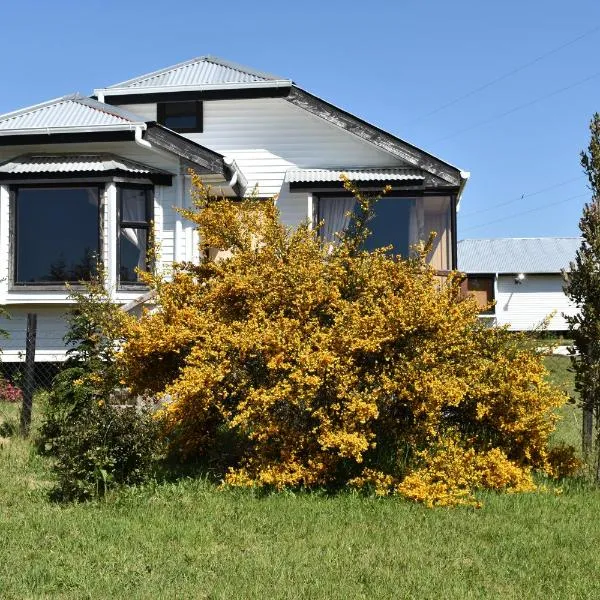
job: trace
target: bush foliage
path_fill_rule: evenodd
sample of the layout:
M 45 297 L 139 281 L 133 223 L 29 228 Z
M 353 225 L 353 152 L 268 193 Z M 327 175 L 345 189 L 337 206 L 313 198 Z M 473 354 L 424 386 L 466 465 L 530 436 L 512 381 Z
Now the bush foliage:
M 55 457 L 54 469 L 58 481 L 50 495 L 60 501 L 85 500 L 102 495 L 117 485 L 142 483 L 152 475 L 162 447 L 159 425 L 147 411 L 139 410 L 134 406 L 121 406 L 116 403 L 128 400 L 118 393 L 120 385 L 114 359 L 127 317 L 111 300 L 101 281 L 102 274 L 100 269 L 100 276 L 88 284 L 86 291 L 74 291 L 72 295 L 75 305 L 68 315 L 69 328 L 64 340 L 71 346 L 65 366 L 54 379 L 39 436 L 39 450 Z
M 553 473 L 547 443 L 555 422 L 554 410 L 566 400 L 562 393 L 548 385 L 540 358 L 506 330 L 486 327 L 477 318 L 477 302 L 461 296 L 458 273 L 441 280 L 425 260 L 430 247 L 421 243 L 411 259 L 404 259 L 385 249 L 369 253 L 361 250 L 376 199 L 363 196 L 346 181 L 345 186 L 358 197 L 360 209 L 349 231 L 335 246 L 323 243 L 308 224 L 292 230 L 281 225 L 274 202 L 216 200 L 195 176 L 195 209 L 183 213 L 197 225 L 204 248 L 230 249 L 230 259 L 177 266 L 169 282 L 148 276 L 148 283 L 157 289 L 158 309 L 126 324 L 124 348 L 119 358 L 126 384 L 136 393 L 170 397 L 161 411 L 172 447 L 186 456 L 202 456 L 226 433 L 240 448 L 223 479 L 233 485 L 281 488 L 354 486 L 374 488 L 377 493 L 397 493 L 430 504 L 474 503 L 473 491 L 480 488 L 519 491 L 533 489 L 532 469 Z

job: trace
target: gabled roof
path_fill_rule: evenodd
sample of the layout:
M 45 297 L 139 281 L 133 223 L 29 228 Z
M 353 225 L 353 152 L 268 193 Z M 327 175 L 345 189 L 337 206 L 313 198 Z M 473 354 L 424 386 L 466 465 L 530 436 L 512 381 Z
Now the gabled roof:
M 124 109 L 105 104 L 77 94 L 73 94 L 52 100 L 6 114 L 0 116 L 0 135 L 9 135 L 46 132 L 50 133 L 66 129 L 73 131 L 78 129 L 109 130 L 129 129 L 144 124 L 144 119 Z
M 421 169 L 437 177 L 456 189 L 459 197 L 468 178 L 468 174 L 425 151 L 307 92 L 294 84 L 292 80 L 265 73 L 212 56 L 203 56 L 104 88 L 96 89 L 93 93 L 101 100 L 124 104 L 148 101 L 189 100 L 215 100 L 229 98 L 281 97 L 296 106 L 370 143 L 411 167 Z
M 276 82 L 291 85 L 291 80 L 262 72 L 209 55 L 196 58 L 110 86 L 104 90 L 107 95 L 114 94 L 116 90 L 121 89 L 140 92 L 167 88 L 188 89 L 205 89 L 205 88 L 238 86 L 249 87 L 264 85 L 272 86 Z M 96 94 L 103 90 L 95 90 Z
M 560 273 L 563 268 L 568 270 L 570 262 L 574 260 L 576 252 L 581 244 L 581 237 L 551 237 L 547 238 L 516 238 L 470 239 L 458 241 L 458 269 L 463 272 L 480 274 L 491 273 L 511 274 L 528 273 Z

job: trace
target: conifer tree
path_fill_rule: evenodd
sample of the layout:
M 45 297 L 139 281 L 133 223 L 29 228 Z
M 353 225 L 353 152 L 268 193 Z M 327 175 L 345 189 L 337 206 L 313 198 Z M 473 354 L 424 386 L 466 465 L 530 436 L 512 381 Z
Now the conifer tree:
M 580 395 L 583 412 L 583 423 L 582 442 L 584 454 L 588 460 L 595 460 L 596 478 L 600 480 L 600 463 L 598 454 L 600 429 L 600 251 L 600 116 L 597 112 L 591 120 L 590 127 L 591 138 L 587 151 L 581 152 L 581 163 L 588 178 L 592 194 L 591 201 L 584 206 L 583 213 L 579 223 L 582 237 L 581 245 L 566 277 L 565 293 L 581 308 L 579 314 L 568 318 L 570 329 L 578 355 L 572 355 L 572 363 L 574 368 L 576 389 Z M 597 438 L 593 444 L 594 430 Z

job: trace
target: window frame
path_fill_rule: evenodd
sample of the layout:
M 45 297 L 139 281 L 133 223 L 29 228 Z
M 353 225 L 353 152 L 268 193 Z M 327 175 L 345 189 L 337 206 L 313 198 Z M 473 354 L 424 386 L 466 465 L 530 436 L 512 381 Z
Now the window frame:
M 496 302 L 495 275 L 486 273 L 468 273 L 464 279 L 461 286 L 463 295 L 466 297 L 474 297 L 478 303 L 480 316 L 490 317 L 495 315 L 495 304 L 485 310 L 475 293 L 476 292 L 485 292 L 488 299 L 487 305 L 488 304 Z M 469 284 L 476 282 L 483 282 L 484 280 L 487 284 L 487 290 L 474 290 L 469 289 Z
M 137 290 L 147 288 L 146 283 L 129 281 L 121 282 L 121 242 L 122 230 L 127 228 L 136 229 L 144 229 L 147 233 L 147 243 L 145 264 L 148 270 L 153 269 L 154 265 L 148 256 L 148 250 L 151 246 L 153 237 L 154 203 L 155 188 L 153 185 L 137 183 L 117 183 L 116 186 L 116 254 L 115 258 L 116 264 L 116 268 L 117 290 Z M 141 189 L 146 191 L 146 221 L 122 221 L 122 215 L 123 211 L 122 206 L 123 199 L 121 193 L 125 189 Z
M 190 100 L 184 101 L 178 100 L 180 101 L 158 102 L 157 105 L 157 122 L 161 125 L 179 133 L 203 133 L 203 102 L 198 100 Z M 165 122 L 167 118 L 167 105 L 174 105 L 177 104 L 182 105 L 188 103 L 193 110 L 189 113 L 194 115 L 196 119 L 196 126 L 187 128 L 180 127 L 176 128 L 169 127 Z
M 322 220 L 322 211 L 321 204 L 322 200 L 332 200 L 352 197 L 352 194 L 346 191 L 342 192 L 335 192 L 317 193 L 313 194 L 312 213 L 312 227 L 316 227 Z M 402 190 L 394 189 L 386 196 L 382 197 L 394 200 L 412 200 L 417 202 L 423 199 L 423 194 L 419 194 L 412 190 Z M 367 194 L 373 193 L 371 189 L 365 189 Z M 317 236 L 321 237 L 321 231 L 320 229 Z
M 104 262 L 104 250 L 103 237 L 105 224 L 104 219 L 106 200 L 105 196 L 106 190 L 106 183 L 94 181 L 89 182 L 81 181 L 63 181 L 59 182 L 17 183 L 9 185 L 9 225 L 10 229 L 9 236 L 9 289 L 16 291 L 51 291 L 55 290 L 64 291 L 68 286 L 75 289 L 82 288 L 81 280 L 60 282 L 54 281 L 45 282 L 41 281 L 33 282 L 23 282 L 17 281 L 18 269 L 18 214 L 19 210 L 18 195 L 20 189 L 76 188 L 96 188 L 98 195 L 98 220 L 97 253 L 99 262 Z

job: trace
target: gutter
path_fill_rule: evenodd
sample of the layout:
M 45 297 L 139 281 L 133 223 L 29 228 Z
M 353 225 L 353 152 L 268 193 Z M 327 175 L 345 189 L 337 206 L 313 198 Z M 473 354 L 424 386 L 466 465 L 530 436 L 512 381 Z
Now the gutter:
M 90 133 L 110 131 L 132 131 L 138 128 L 146 128 L 146 123 L 130 123 L 130 124 L 91 126 L 83 126 L 75 127 L 71 126 L 63 127 L 52 127 L 0 130 L 0 137 L 4 136 L 29 135 L 73 133 Z

